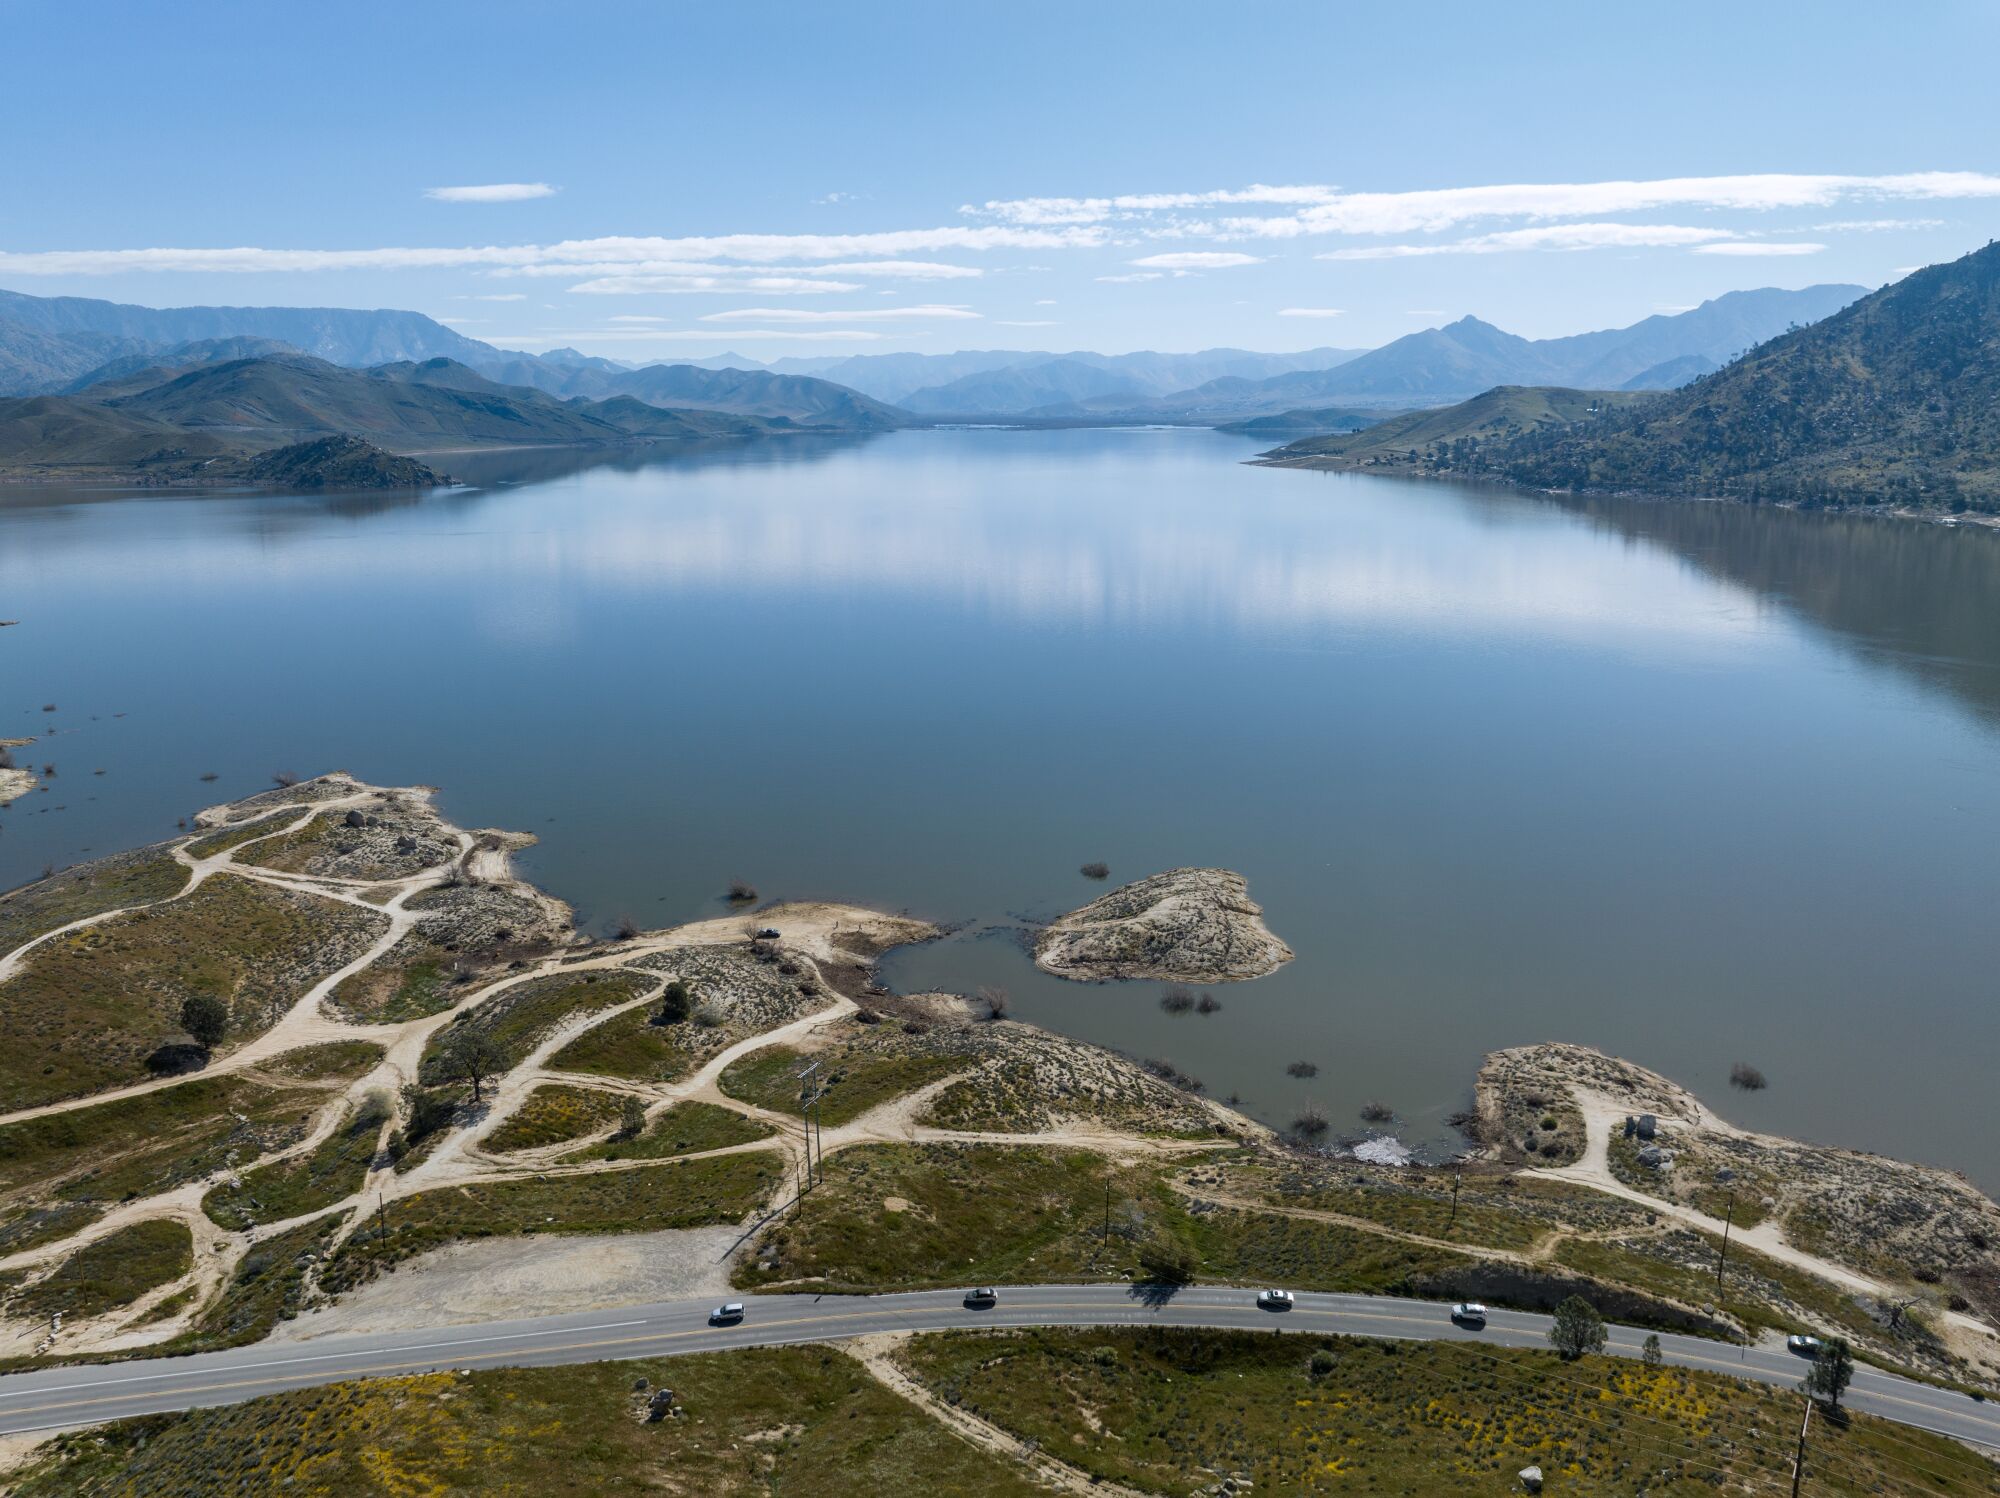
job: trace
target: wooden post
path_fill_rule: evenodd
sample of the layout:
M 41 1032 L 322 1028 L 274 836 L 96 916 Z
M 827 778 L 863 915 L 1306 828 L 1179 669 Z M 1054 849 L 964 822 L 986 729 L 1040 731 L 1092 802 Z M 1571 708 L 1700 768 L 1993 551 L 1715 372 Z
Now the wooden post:
M 1451 1213 L 1447 1228 L 1447 1237 L 1453 1231 L 1458 1207 L 1459 1193 L 1463 1174 L 1455 1171 Z
M 1812 1398 L 1809 1394 L 1805 1399 L 1805 1411 L 1799 1435 L 1792 1480 L 1791 1492 L 1792 1498 L 1798 1498 L 1800 1491 L 1806 1456 L 1806 1444 L 1813 1404 Z
M 1716 1294 L 1722 1294 L 1722 1261 L 1730 1256 L 1730 1228 L 1736 1224 L 1736 1193 L 1733 1189 L 1730 1193 L 1730 1209 L 1727 1216 L 1722 1217 L 1722 1252 L 1716 1253 Z

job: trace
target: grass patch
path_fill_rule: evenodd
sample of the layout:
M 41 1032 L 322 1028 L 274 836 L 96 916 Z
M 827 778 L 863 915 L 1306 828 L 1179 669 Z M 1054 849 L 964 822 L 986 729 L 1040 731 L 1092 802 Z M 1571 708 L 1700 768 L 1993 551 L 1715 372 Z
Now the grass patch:
M 148 1054 L 165 1043 L 183 1041 L 177 1016 L 184 1000 L 199 993 L 219 998 L 231 1007 L 230 1041 L 238 1042 L 260 1033 L 311 984 L 359 954 L 382 931 L 386 918 L 317 897 L 224 875 L 214 877 L 183 898 L 71 931 L 36 948 L 16 975 L 0 987 L 0 1108 L 26 1108 L 146 1078 Z
M 1199 1278 L 1238 1283 L 1276 1283 L 1296 1289 L 1410 1293 L 1415 1275 L 1447 1270 L 1467 1261 L 1459 1255 L 1339 1225 L 1273 1214 L 1226 1210 L 1192 1216 L 1186 1233 L 1196 1248 Z
M 819 1112 L 822 1123 L 831 1126 L 849 1122 L 888 1101 L 975 1065 L 972 1057 L 914 1053 L 887 1053 L 851 1050 L 826 1054 L 817 1080 L 825 1090 Z M 801 1115 L 799 1071 L 810 1059 L 786 1046 L 771 1046 L 749 1053 L 726 1067 L 718 1080 L 723 1093 L 773 1112 Z
M 63 1202 L 47 1206 L 24 1206 L 0 1215 L 0 1256 L 8 1256 L 70 1237 L 84 1229 L 104 1214 L 106 1208 L 100 1204 L 80 1202 Z
M 825 1183 L 810 1193 L 802 1206 L 769 1225 L 737 1273 L 737 1283 L 752 1287 L 806 1279 L 823 1281 L 822 1289 L 853 1292 L 967 1284 L 1123 1278 L 1134 1261 L 1134 1242 L 1163 1225 L 1184 1228 L 1186 1217 L 1149 1168 L 1122 1169 L 1087 1151 L 1032 1147 L 923 1144 L 867 1146 L 842 1151 L 827 1162 Z M 1111 1238 L 1104 1238 L 1107 1179 L 1111 1182 Z
M 1471 1245 L 1524 1250 L 1550 1229 L 1544 1217 L 1493 1200 L 1500 1193 L 1476 1183 L 1472 1189 L 1462 1191 L 1454 1219 L 1450 1177 L 1429 1178 L 1409 1171 L 1378 1178 L 1367 1174 L 1360 1182 L 1256 1171 L 1242 1174 L 1246 1194 L 1279 1205 L 1325 1211 L 1378 1223 L 1395 1231 Z
M 1879 1338 L 1880 1330 L 1866 1312 L 1833 1286 L 1732 1241 L 1719 1294 L 1714 1273 L 1720 1238 L 1679 1228 L 1658 1237 L 1627 1244 L 1577 1239 L 1564 1242 L 1556 1252 L 1557 1261 L 1597 1278 L 1619 1282 L 1688 1304 L 1717 1306 L 1750 1328 L 1789 1332 L 1799 1330 L 1802 1316 L 1818 1325 L 1839 1328 L 1856 1337 Z
M 169 1218 L 142 1221 L 103 1237 L 71 1255 L 47 1277 L 14 1295 L 6 1306 L 10 1316 L 43 1321 L 59 1311 L 72 1320 L 89 1319 L 133 1302 L 152 1290 L 188 1275 L 193 1265 L 193 1237 L 184 1223 Z
M 346 1241 L 323 1275 L 325 1288 L 338 1294 L 413 1256 L 456 1240 L 537 1233 L 617 1233 L 693 1227 L 740 1220 L 760 1204 L 776 1181 L 777 1166 L 751 1154 L 609 1172 L 443 1188 L 401 1199 L 389 1213 L 386 1236 L 372 1222 Z
M 328 1216 L 263 1239 L 251 1247 L 239 1264 L 217 1301 L 203 1312 L 192 1331 L 175 1339 L 164 1351 L 194 1352 L 241 1345 L 264 1339 L 280 1321 L 295 1318 L 301 1307 L 305 1271 L 341 1225 L 338 1216 Z
M 106 1202 L 155 1193 L 297 1142 L 324 1094 L 309 1089 L 274 1089 L 234 1075 L 195 1079 L 152 1092 L 0 1126 L 0 1190 L 12 1192 L 31 1187 L 71 1202 Z
M 659 1025 L 652 1024 L 653 1006 L 643 1006 L 593 1025 L 554 1054 L 549 1063 L 551 1069 L 648 1082 L 674 1081 L 693 1071 L 708 1048 L 701 1043 L 710 1033 L 690 1023 Z
M 179 893 L 185 886 L 190 872 L 166 851 L 151 849 L 100 860 L 74 868 L 0 895 L 0 956 L 60 926 L 122 907 L 155 902 Z
M 360 1189 L 375 1154 L 388 1112 L 386 1103 L 365 1104 L 348 1116 L 328 1138 L 308 1153 L 244 1172 L 237 1185 L 216 1187 L 202 1201 L 203 1212 L 219 1226 L 231 1230 L 287 1220 L 340 1202 Z
M 551 1028 L 577 1013 L 612 1007 L 635 999 L 652 985 L 652 980 L 636 974 L 591 971 L 524 981 L 473 1007 L 433 1035 L 422 1058 L 422 1076 L 427 1085 L 444 1080 L 440 1056 L 463 1026 L 490 1036 L 505 1054 L 508 1068 L 519 1064 Z
M 592 1145 L 566 1158 L 573 1161 L 663 1158 L 724 1148 L 766 1138 L 775 1132 L 770 1126 L 721 1106 L 699 1102 L 684 1102 L 671 1107 L 650 1122 L 646 1130 L 637 1139 L 607 1141 Z
M 380 1063 L 386 1052 L 384 1046 L 360 1039 L 320 1043 L 285 1052 L 260 1065 L 259 1071 L 302 1081 L 351 1081 L 366 1075 Z
M 187 845 L 189 855 L 198 859 L 206 859 L 255 839 L 276 833 L 286 824 L 287 818 L 281 814 L 275 814 L 239 825 L 228 827 L 195 840 Z
M 544 1085 L 534 1089 L 519 1108 L 481 1141 L 486 1149 L 502 1153 L 549 1146 L 598 1132 L 620 1117 L 624 1096 L 594 1089 L 557 1085 Z
M 942 1493 L 972 1498 L 1028 1498 L 1040 1492 L 1013 1463 L 970 1446 L 881 1386 L 849 1357 L 829 1349 L 805 1346 L 544 1369 L 513 1369 L 382 1378 L 282 1394 L 236 1406 L 122 1423 L 56 1438 L 42 1464 L 18 1480 L 17 1498 L 94 1498 L 142 1492 L 200 1498 L 283 1491 L 294 1498 L 344 1498 L 351 1494 L 704 1494 L 723 1498 L 808 1493 L 817 1498 L 905 1498 Z M 637 1378 L 674 1389 L 682 1414 L 653 1424 L 644 1421 Z
M 342 980 L 328 996 L 330 1007 L 345 1017 L 365 1023 L 390 1023 L 428 1016 L 453 1006 L 460 996 L 446 954 L 422 941 L 418 932 L 412 931 L 403 943 L 417 939 L 411 953 L 399 960 L 403 944 L 364 970 Z
M 1366 1492 L 1441 1494 L 1520 1491 L 1512 1474 L 1531 1463 L 1542 1467 L 1552 1490 L 1598 1494 L 1690 1495 L 1788 1487 L 1788 1433 L 1797 1424 L 1797 1395 L 1715 1375 L 1595 1358 L 1570 1366 L 1549 1352 L 1460 1345 L 1187 1330 L 1049 1329 L 1010 1334 L 957 1333 L 916 1339 L 904 1353 L 905 1364 L 935 1392 L 1102 1480 L 1185 1497 L 1215 1492 L 1219 1474 L 1246 1475 L 1257 1493 Z M 1811 1472 L 1816 1491 L 1851 1493 L 1909 1490 L 1912 1464 L 1949 1477 L 1953 1493 L 1995 1493 L 2000 1486 L 1994 1465 L 1948 1441 L 1856 1415 L 1843 1425 L 1817 1424 Z

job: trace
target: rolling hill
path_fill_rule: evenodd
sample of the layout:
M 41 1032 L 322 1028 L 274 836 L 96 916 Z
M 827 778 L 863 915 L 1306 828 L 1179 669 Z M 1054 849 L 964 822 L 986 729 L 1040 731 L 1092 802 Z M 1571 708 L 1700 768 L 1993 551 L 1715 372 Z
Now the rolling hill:
M 1587 429 L 1527 434 L 1465 456 L 1460 466 L 1541 487 L 1825 504 L 2000 509 L 2000 244 L 1991 244 L 1958 260 L 1919 270 L 1818 323 L 1774 337 L 1718 371 Z
M 812 430 L 782 418 L 663 408 L 627 395 L 604 401 L 561 400 L 534 390 L 499 385 L 457 362 L 440 358 L 353 371 L 300 353 L 216 361 L 184 370 L 152 366 L 71 395 L 0 399 L 0 465 L 16 467 L 162 470 L 334 437 L 365 439 L 376 447 L 403 454 L 502 446 L 609 446 L 651 442 L 768 436 Z M 333 471 L 354 470 L 354 462 L 326 448 L 300 460 Z M 377 474 L 410 472 L 372 456 L 366 461 Z
M 1440 465 L 1472 445 L 1506 441 L 1528 433 L 1553 429 L 1565 431 L 1658 398 L 1652 392 L 1588 391 L 1549 387 L 1501 386 L 1452 406 L 1407 412 L 1350 434 L 1321 435 L 1301 440 L 1264 455 L 1264 461 L 1275 466 L 1352 467 Z

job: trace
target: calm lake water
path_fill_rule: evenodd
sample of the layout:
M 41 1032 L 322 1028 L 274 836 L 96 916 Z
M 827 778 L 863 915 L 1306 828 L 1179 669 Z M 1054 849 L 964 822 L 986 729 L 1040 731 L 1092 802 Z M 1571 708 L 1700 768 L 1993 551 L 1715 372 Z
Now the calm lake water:
M 1357 1129 L 1364 1100 L 1391 1103 L 1409 1141 L 1441 1147 L 1486 1049 L 1554 1037 L 1590 1043 L 1666 1071 L 1742 1122 L 1958 1167 L 2000 1189 L 2000 919 L 2000 536 L 1715 506 L 1560 502 L 1471 488 L 1246 468 L 1254 443 L 1193 431 L 942 431 L 847 444 L 801 441 L 593 465 L 573 453 L 454 460 L 472 487 L 415 500 L 91 495 L 0 489 L 0 645 L 0 735 L 56 732 L 21 755 L 58 767 L 52 786 L 0 813 L 0 883 L 168 833 L 194 807 L 260 789 L 278 769 L 437 784 L 454 819 L 539 833 L 526 870 L 602 928 L 626 913 L 656 925 L 714 913 L 734 876 L 775 897 L 842 897 L 966 925 L 957 939 L 891 956 L 898 987 L 1005 985 L 1020 1017 L 1180 1066 L 1277 1124 L 1311 1100 Z M 1217 1015 L 1163 1015 L 1156 985 L 1081 986 L 1039 976 L 1003 929 L 1101 893 L 1075 870 L 1099 858 L 1120 881 L 1185 863 L 1239 869 L 1299 960 L 1270 979 L 1221 989 Z M 1767 1093 L 1731 1097 L 1724 1079 L 1739 1058 L 1770 1075 Z

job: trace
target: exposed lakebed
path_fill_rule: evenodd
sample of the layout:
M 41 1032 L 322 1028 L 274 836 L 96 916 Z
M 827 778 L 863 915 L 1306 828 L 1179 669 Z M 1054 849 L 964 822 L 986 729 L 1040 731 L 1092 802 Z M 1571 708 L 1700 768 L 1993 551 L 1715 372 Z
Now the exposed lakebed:
M 898 988 L 1005 986 L 1020 1017 L 1178 1066 L 1275 1124 L 1311 1101 L 1357 1133 L 1365 1100 L 1391 1103 L 1403 1138 L 1441 1143 L 1486 1050 L 1562 1038 L 1631 1057 L 1720 1100 L 1733 1060 L 1759 1066 L 1772 1086 L 1729 1103 L 1736 1122 L 1958 1167 L 2000 1186 L 2000 1116 L 1987 1073 L 2000 1048 L 2000 921 L 2000 536 L 1732 507 L 1555 501 L 1461 487 L 1244 468 L 1256 444 L 1204 432 L 909 432 L 865 443 L 775 442 L 654 462 L 543 453 L 451 461 L 476 486 L 417 499 L 0 491 L 0 663 L 0 736 L 38 736 L 14 756 L 58 773 L 0 814 L 0 884 L 164 834 L 193 807 L 253 790 L 275 771 L 345 768 L 376 782 L 435 782 L 454 821 L 537 831 L 524 871 L 605 928 L 626 914 L 651 927 L 715 912 L 732 877 L 773 898 L 837 898 L 964 924 L 953 939 L 890 954 L 883 973 Z M 1016 932 L 1146 875 L 1187 865 L 1237 870 L 1296 959 L 1263 979 L 1213 987 L 1219 1011 L 1165 1012 L 1159 982 L 1083 985 L 1038 972 Z

